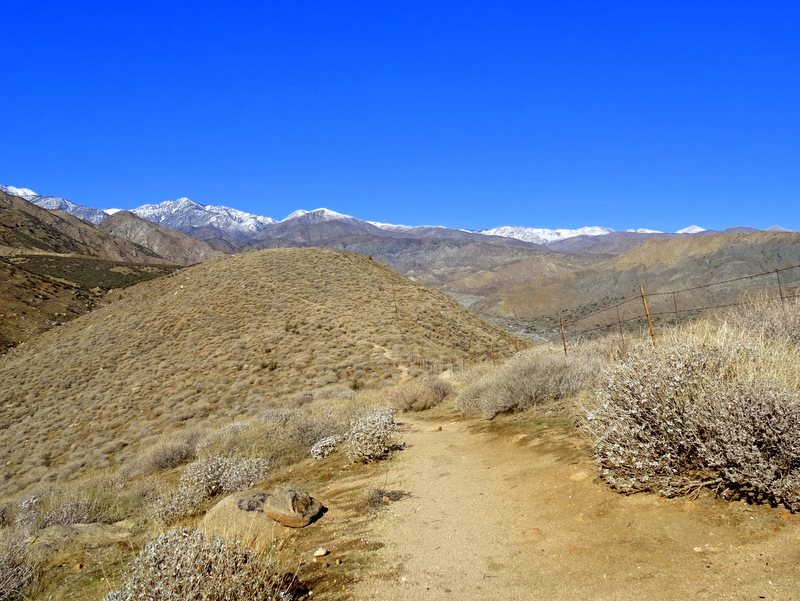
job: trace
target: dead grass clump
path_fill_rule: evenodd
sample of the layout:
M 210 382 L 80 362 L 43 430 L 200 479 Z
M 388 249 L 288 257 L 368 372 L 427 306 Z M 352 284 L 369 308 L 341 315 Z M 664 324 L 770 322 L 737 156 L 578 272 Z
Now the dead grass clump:
M 590 355 L 575 355 L 565 356 L 550 349 L 534 349 L 520 352 L 496 370 L 488 371 L 464 387 L 456 399 L 456 406 L 465 413 L 477 413 L 488 419 L 492 419 L 499 414 L 542 407 L 553 409 L 559 407 L 559 402 L 574 396 L 591 386 L 600 370 L 600 360 Z
M 423 411 L 431 408 L 442 402 L 452 391 L 452 385 L 447 381 L 437 378 L 428 377 L 419 380 L 415 380 L 394 386 L 388 393 L 388 398 L 391 404 L 398 410 L 403 412 L 412 411 Z
M 792 301 L 766 300 L 767 299 L 740 306 L 730 312 L 728 316 L 729 323 L 742 330 L 755 333 L 763 337 L 775 338 L 788 341 L 796 345 L 800 345 L 800 298 Z
M 11 527 L 0 530 L 0 601 L 16 601 L 31 598 L 30 595 L 40 575 L 40 568 L 31 556 L 26 539 L 28 535 L 24 528 L 16 527 Z
M 787 386 L 794 376 L 785 369 L 776 371 L 773 340 L 739 335 L 723 325 L 711 328 L 683 330 L 675 335 L 686 340 L 670 339 L 661 344 L 658 351 L 642 349 L 605 372 L 596 400 L 584 409 L 583 420 L 603 476 L 613 487 L 623 492 L 654 491 L 670 496 L 709 486 L 727 488 L 752 497 L 781 502 L 794 511 L 800 510 L 800 454 L 795 443 L 800 437 L 800 397 L 796 386 Z M 800 363 L 798 353 L 785 346 L 780 358 L 795 367 Z
M 164 601 L 220 601 L 232 599 L 239 601 L 263 601 L 278 600 L 287 601 L 293 598 L 285 585 L 284 580 L 276 571 L 273 564 L 261 558 L 254 552 L 241 546 L 238 541 L 213 537 L 206 537 L 200 532 L 180 528 L 166 533 L 147 544 L 135 559 L 122 586 L 106 596 L 105 601 L 148 601 L 155 598 Z

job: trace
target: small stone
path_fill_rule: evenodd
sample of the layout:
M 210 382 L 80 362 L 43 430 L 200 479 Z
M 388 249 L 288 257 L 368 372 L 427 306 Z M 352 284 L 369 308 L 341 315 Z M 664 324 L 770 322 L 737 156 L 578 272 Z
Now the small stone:
M 791 514 L 789 513 L 785 513 L 783 514 L 779 514 L 779 518 L 784 520 L 788 520 L 791 518 Z
M 72 570 L 77 571 L 83 569 L 84 565 L 81 563 L 77 563 L 79 564 L 75 564 L 72 568 Z
M 573 518 L 578 522 L 584 522 L 585 520 L 584 514 L 582 512 Z
M 586 480 L 588 477 L 588 473 L 584 471 L 580 471 L 575 473 L 568 478 L 572 481 L 578 482 Z
M 385 503 L 385 504 L 390 502 L 390 498 L 387 496 L 383 496 L 382 498 L 382 502 Z
M 313 553 L 314 557 L 322 557 L 328 555 L 329 551 L 327 549 L 323 548 L 319 548 Z
M 530 437 L 526 434 L 517 434 L 519 435 L 515 435 L 512 439 L 513 443 L 519 445 L 523 445 L 527 443 Z
M 342 560 L 340 559 L 336 559 L 335 563 L 336 565 L 340 565 L 342 564 Z

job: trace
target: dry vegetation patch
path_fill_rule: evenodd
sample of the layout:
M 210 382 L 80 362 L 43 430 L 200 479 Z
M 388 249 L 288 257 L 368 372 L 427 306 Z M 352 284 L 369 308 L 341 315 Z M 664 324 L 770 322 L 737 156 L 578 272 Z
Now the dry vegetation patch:
M 302 404 L 313 398 L 323 398 L 332 388 L 373 386 L 402 377 L 415 356 L 441 361 L 488 361 L 510 355 L 521 342 L 475 317 L 442 294 L 418 285 L 366 257 L 322 249 L 277 249 L 221 258 L 113 294 L 116 302 L 36 340 L 0 359 L 0 446 L 1 492 L 10 493 L 46 479 L 67 480 L 89 468 L 111 467 L 131 458 L 140 448 L 175 430 L 225 422 L 240 416 L 253 416 L 268 408 Z

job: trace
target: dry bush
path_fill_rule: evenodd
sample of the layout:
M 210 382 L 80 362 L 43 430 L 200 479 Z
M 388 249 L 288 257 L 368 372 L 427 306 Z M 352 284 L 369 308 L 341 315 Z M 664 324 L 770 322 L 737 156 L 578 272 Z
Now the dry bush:
M 172 435 L 166 440 L 152 447 L 146 454 L 146 464 L 154 469 L 158 471 L 172 469 L 183 463 L 190 460 L 194 457 L 196 448 L 202 437 L 201 433 L 195 429 L 190 431 Z
M 399 425 L 394 420 L 394 408 L 380 408 L 364 413 L 354 421 L 349 431 L 344 438 L 347 455 L 360 462 L 369 462 L 378 460 L 387 456 L 391 449 L 392 438 L 399 429 Z
M 32 559 L 26 539 L 28 535 L 27 529 L 20 527 L 9 527 L 0 530 L 0 601 L 19 601 L 30 598 L 31 589 L 35 586 L 40 574 L 40 566 Z
M 800 509 L 800 454 L 795 443 L 800 437 L 800 397 L 796 386 L 787 386 L 794 378 L 788 369 L 775 370 L 775 347 L 772 340 L 745 336 L 729 327 L 717 325 L 682 330 L 675 335 L 687 340 L 666 340 L 657 351 L 643 349 L 607 370 L 595 401 L 584 408 L 583 420 L 604 478 L 615 488 L 623 492 L 654 491 L 671 496 L 709 485 L 729 488 L 786 505 L 794 511 Z M 795 366 L 800 365 L 796 351 L 784 346 L 781 360 Z
M 156 517 L 165 522 L 170 522 L 182 516 L 191 514 L 204 501 L 220 494 L 245 490 L 268 477 L 269 462 L 261 458 L 238 458 L 214 456 L 188 464 L 181 477 L 179 488 L 164 495 L 156 504 L 155 513 Z
M 388 393 L 388 400 L 398 411 L 423 411 L 431 408 L 442 402 L 452 391 L 452 385 L 447 381 L 437 378 L 426 377 L 420 380 L 415 380 L 394 386 Z
M 800 298 L 789 301 L 771 300 L 763 299 L 737 308 L 729 313 L 728 318 L 729 323 L 742 330 L 756 333 L 763 337 L 780 339 L 788 341 L 796 345 L 800 345 Z
M 201 532 L 180 528 L 166 533 L 147 544 L 135 559 L 122 586 L 105 597 L 105 601 L 148 601 L 155 599 L 162 601 L 268 601 L 275 600 L 288 601 L 293 598 L 284 585 L 284 579 L 276 572 L 273 564 L 257 556 L 255 552 L 243 547 L 235 540 L 204 536 Z
M 572 397 L 591 386 L 595 380 L 600 369 L 600 360 L 589 354 L 574 354 L 565 356 L 550 349 L 534 349 L 520 352 L 498 368 L 487 372 L 464 387 L 456 399 L 456 406 L 465 413 L 478 413 L 489 420 L 502 413 L 542 407 L 550 409 L 557 408 L 559 401 Z

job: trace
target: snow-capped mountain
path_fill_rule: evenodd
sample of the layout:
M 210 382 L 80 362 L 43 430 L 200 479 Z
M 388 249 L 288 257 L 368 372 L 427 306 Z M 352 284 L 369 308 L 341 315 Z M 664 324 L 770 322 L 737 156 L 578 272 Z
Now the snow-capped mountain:
M 144 205 L 132 210 L 136 215 L 168 228 L 190 234 L 194 234 L 201 230 L 211 230 L 218 231 L 221 235 L 215 236 L 210 234 L 203 237 L 222 237 L 247 238 L 261 231 L 269 225 L 276 222 L 273 218 L 257 215 L 218 205 L 203 205 L 188 198 L 182 198 L 172 201 L 167 201 L 157 204 Z
M 704 228 L 700 227 L 696 225 L 692 225 L 682 229 L 676 232 L 678 234 L 694 234 L 706 231 L 708 231 Z
M 538 244 L 547 244 L 572 237 L 581 236 L 597 236 L 604 235 L 614 232 L 609 228 L 594 226 L 575 229 L 558 229 L 554 230 L 542 228 L 535 228 L 512 226 L 503 226 L 494 228 L 481 230 L 477 232 L 485 235 L 504 236 Z
M 281 223 L 305 217 L 304 221 L 311 223 L 336 220 L 341 219 L 354 219 L 356 218 L 323 208 L 319 208 L 312 211 L 300 210 L 295 211 L 282 220 Z
M 0 191 L 23 198 L 26 200 L 43 208 L 53 210 L 61 210 L 85 221 L 95 224 L 99 223 L 107 217 L 107 213 L 101 210 L 87 207 L 80 205 L 59 197 L 43 196 L 27 188 L 18 188 L 11 186 L 6 186 L 0 185 Z

